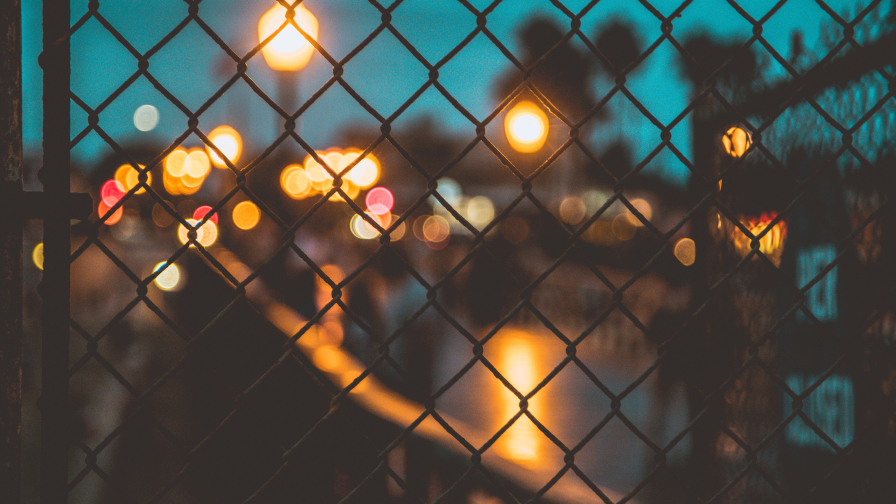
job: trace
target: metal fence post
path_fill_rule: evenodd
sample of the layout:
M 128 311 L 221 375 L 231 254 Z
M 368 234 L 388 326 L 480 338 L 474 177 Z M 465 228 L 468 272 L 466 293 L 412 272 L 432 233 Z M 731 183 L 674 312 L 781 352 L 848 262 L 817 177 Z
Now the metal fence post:
M 5 206 L 0 223 L 0 270 L 2 274 L 0 281 L 0 383 L 4 387 L 0 398 L 0 501 L 11 504 L 20 503 L 21 473 L 22 298 L 22 221 L 9 214 L 16 210 L 9 202 L 17 200 L 22 191 L 21 17 L 21 0 L 4 0 L 0 6 L 0 91 L 3 97 L 0 112 L 0 173 L 3 177 L 0 192 Z
M 44 251 L 45 257 L 43 277 L 39 290 L 43 300 L 42 313 L 43 341 L 42 345 L 41 432 L 41 503 L 46 504 L 58 504 L 66 502 L 67 497 L 68 399 L 69 318 L 70 304 L 70 216 L 67 208 L 70 190 L 70 126 L 69 122 L 70 84 L 70 47 L 68 38 L 70 6 L 68 0 L 43 0 L 43 52 L 40 61 L 43 72 L 43 144 L 44 148 L 43 165 L 39 173 L 45 195 L 44 236 Z

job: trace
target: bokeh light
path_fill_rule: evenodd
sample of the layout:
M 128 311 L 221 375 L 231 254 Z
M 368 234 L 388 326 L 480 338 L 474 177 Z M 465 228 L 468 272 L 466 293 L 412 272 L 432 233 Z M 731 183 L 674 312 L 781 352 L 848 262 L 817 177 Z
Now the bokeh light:
M 578 224 L 585 217 L 586 211 L 586 206 L 583 200 L 576 196 L 568 196 L 562 200 L 559 209 L 560 216 L 563 221 L 571 225 Z
M 212 209 L 212 207 L 207 205 L 203 205 L 198 207 L 193 213 L 192 218 L 197 221 L 201 221 Z M 219 214 L 215 213 L 208 220 L 212 222 L 217 226 L 219 222 L 218 215 Z
M 217 226 L 210 220 L 197 229 L 197 234 L 196 241 L 204 247 L 209 247 L 217 240 Z M 182 223 L 178 229 L 178 238 L 182 244 L 186 244 L 189 242 L 188 235 L 188 230 Z M 195 226 L 200 221 L 193 219 L 187 219 L 186 222 L 192 226 Z M 196 245 L 190 243 L 191 247 Z
M 110 179 L 103 184 L 100 191 L 101 200 L 109 207 L 114 206 L 124 195 L 126 191 L 123 184 L 114 179 Z
M 618 215 L 612 220 L 612 231 L 616 238 L 622 241 L 626 241 L 629 240 L 635 236 L 638 227 L 637 220 L 631 213 L 626 212 Z
M 281 172 L 280 181 L 281 187 L 285 193 L 294 199 L 301 199 L 310 195 L 312 190 L 309 177 L 301 165 L 294 164 L 288 166 Z
M 439 243 L 445 241 L 450 235 L 448 220 L 438 215 L 428 216 L 424 222 L 422 231 L 426 242 Z
M 372 186 L 379 178 L 380 172 L 380 167 L 379 162 L 373 154 L 368 154 L 365 158 L 358 162 L 344 177 L 362 189 Z M 350 151 L 342 155 L 338 167 L 340 172 L 346 168 L 360 156 L 359 152 Z
M 183 177 L 189 176 L 195 179 L 202 179 L 210 172 L 211 164 L 209 157 L 204 150 L 196 149 L 190 151 L 187 158 L 189 162 L 185 162 Z
M 179 269 L 175 264 L 169 264 L 163 261 L 157 264 L 153 270 L 153 274 L 163 268 L 165 269 L 155 277 L 154 282 L 159 288 L 165 291 L 171 291 L 176 289 L 180 281 L 180 277 L 181 277 Z
M 355 214 L 350 221 L 350 230 L 354 236 L 360 239 L 372 239 L 378 237 L 380 234 L 378 230 L 364 219 L 362 216 Z M 379 216 L 371 212 L 366 212 L 367 215 L 382 226 L 381 220 Z
M 148 104 L 144 104 L 137 108 L 134 114 L 133 120 L 135 127 L 139 130 L 144 132 L 153 130 L 159 124 L 160 115 L 157 108 Z
M 252 201 L 242 201 L 235 206 L 232 213 L 233 222 L 239 229 L 248 230 L 254 228 L 258 223 L 260 219 L 260 212 L 257 206 Z
M 175 222 L 174 218 L 161 204 L 157 203 L 153 206 L 152 213 L 152 218 L 154 223 L 159 227 L 165 227 L 169 226 Z M 168 206 L 173 206 L 170 202 L 166 202 L 170 205 Z
M 722 138 L 722 142 L 726 152 L 733 157 L 741 157 L 751 145 L 751 137 L 750 133 L 743 129 L 735 126 L 728 129 L 726 133 Z
M 484 196 L 476 196 L 469 199 L 465 208 L 467 220 L 475 227 L 480 230 L 486 227 L 493 220 L 495 213 L 494 205 L 488 197 Z
M 35 246 L 32 252 L 32 259 L 35 265 L 38 269 L 43 270 L 44 260 L 44 244 L 41 242 Z
M 117 210 L 108 217 L 103 223 L 110 226 L 116 224 L 121 218 L 123 214 L 123 206 L 120 206 Z M 102 218 L 108 214 L 110 210 L 112 205 L 107 205 L 105 201 L 101 200 L 98 205 L 97 213 L 100 218 Z
M 647 200 L 640 198 L 635 198 L 630 201 L 631 205 L 643 216 L 645 220 L 650 221 L 653 215 L 653 208 Z M 642 226 L 643 222 L 633 214 L 631 214 L 632 219 L 631 220 L 632 224 L 638 226 Z
M 225 125 L 221 125 L 214 129 L 208 136 L 209 140 L 222 152 L 231 163 L 235 165 L 241 156 L 242 148 L 242 139 L 239 133 L 232 127 Z M 206 150 L 212 164 L 219 168 L 228 168 L 223 159 L 210 147 L 206 145 Z
M 548 134 L 548 118 L 542 109 L 532 102 L 523 100 L 516 104 L 505 116 L 505 132 L 512 147 L 516 150 L 523 153 L 531 153 L 540 150 L 544 144 Z
M 391 191 L 383 187 L 376 187 L 369 190 L 365 198 L 365 203 L 369 211 L 377 215 L 382 215 L 390 213 L 394 204 L 394 198 Z
M 140 172 L 129 164 L 123 164 L 115 171 L 114 179 L 121 184 L 125 192 L 129 191 L 133 188 L 138 185 Z M 147 176 L 146 185 L 151 184 L 152 178 L 151 172 L 146 172 Z M 146 192 L 145 187 L 140 187 L 134 194 L 142 194 Z M 141 169 L 146 167 L 143 165 L 138 165 Z
M 188 153 L 182 149 L 175 149 L 165 158 L 165 172 L 174 177 L 180 177 L 184 174 Z
M 695 263 L 696 255 L 696 246 L 694 241 L 690 238 L 682 238 L 674 245 L 674 255 L 683 265 L 690 266 Z
M 265 60 L 272 69 L 282 71 L 295 71 L 301 69 L 307 64 L 314 52 L 314 48 L 296 28 L 290 23 L 281 30 L 262 50 Z M 261 17 L 258 25 L 259 41 L 264 41 L 280 28 L 286 21 L 287 8 L 278 3 Z M 318 35 L 318 21 L 304 6 L 300 5 L 295 8 L 294 22 L 315 41 Z

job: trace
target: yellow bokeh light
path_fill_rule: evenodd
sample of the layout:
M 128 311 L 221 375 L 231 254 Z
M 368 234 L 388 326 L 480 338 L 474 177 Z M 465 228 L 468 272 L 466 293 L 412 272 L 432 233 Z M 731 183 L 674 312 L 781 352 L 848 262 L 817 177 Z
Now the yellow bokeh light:
M 174 177 L 181 177 L 184 173 L 185 167 L 188 156 L 188 153 L 184 150 L 178 148 L 171 152 L 165 159 L 165 171 L 170 175 Z
M 44 260 L 44 243 L 38 243 L 34 248 L 32 254 L 32 259 L 35 265 L 38 269 L 43 270 Z
M 217 240 L 217 227 L 212 220 L 208 220 L 201 227 L 197 229 L 197 236 L 196 241 L 204 247 L 209 247 Z M 178 229 L 178 237 L 182 244 L 187 244 L 189 240 L 188 237 L 188 230 L 182 223 Z M 187 219 L 186 222 L 192 226 L 195 226 L 199 221 L 192 219 Z M 191 242 L 190 247 L 194 246 Z
M 512 108 L 505 116 L 505 132 L 512 147 L 516 150 L 523 153 L 530 153 L 538 151 L 544 145 L 548 131 L 548 118 L 542 109 L 530 101 L 521 101 Z
M 180 280 L 180 273 L 179 269 L 176 265 L 165 262 L 160 262 L 155 267 L 153 271 L 156 272 L 163 268 L 164 269 L 159 275 L 155 277 L 154 282 L 159 288 L 165 291 L 169 291 L 173 290 L 177 287 Z
M 428 217 L 424 223 L 422 232 L 426 241 L 437 243 L 444 241 L 449 235 L 449 224 L 446 218 L 436 215 Z
M 281 30 L 262 50 L 263 56 L 270 67 L 275 70 L 286 71 L 295 71 L 301 69 L 307 64 L 314 52 L 314 48 L 302 34 L 290 23 Z M 258 25 L 259 41 L 264 41 L 282 26 L 286 22 L 287 9 L 283 5 L 277 4 L 261 17 Z M 313 39 L 317 40 L 319 26 L 316 18 L 304 6 L 300 5 L 295 8 L 294 22 Z
M 780 264 L 788 229 L 786 221 L 780 220 L 759 239 L 758 251 L 764 254 L 776 267 Z M 777 216 L 777 212 L 768 212 L 756 217 L 739 217 L 740 221 L 752 235 L 757 236 L 766 231 L 771 223 Z M 726 220 L 725 224 L 728 229 L 729 236 L 737 252 L 744 258 L 752 249 L 752 240 L 731 222 Z
M 379 231 L 362 217 L 356 214 L 352 218 L 350 222 L 350 230 L 354 236 L 360 239 L 372 239 L 377 237 L 380 235 Z M 381 217 L 371 212 L 365 212 L 370 217 L 382 227 L 382 222 Z
M 189 163 L 185 163 L 184 173 L 182 177 L 190 176 L 196 179 L 203 179 L 209 172 L 211 168 L 211 163 L 207 154 L 202 150 L 196 149 L 189 152 L 188 157 Z
M 573 225 L 579 223 L 585 216 L 586 212 L 586 208 L 585 204 L 581 198 L 574 196 L 568 196 L 560 203 L 559 211 L 561 219 L 566 222 Z
M 741 157 L 751 145 L 751 137 L 750 133 L 743 129 L 735 126 L 730 128 L 722 138 L 723 145 L 727 153 L 733 157 Z
M 129 191 L 139 183 L 139 176 L 140 172 L 135 169 L 129 164 L 123 164 L 115 171 L 114 179 L 120 183 L 121 183 L 125 191 Z M 151 184 L 152 179 L 151 172 L 147 172 L 147 185 Z M 142 194 L 146 191 L 144 187 L 142 187 L 136 191 L 135 194 Z M 145 165 L 137 165 L 141 168 L 145 168 Z
M 466 217 L 469 222 L 478 229 L 483 229 L 493 220 L 495 213 L 494 205 L 488 197 L 484 196 L 476 196 L 470 198 L 466 206 Z
M 250 201 L 244 201 L 237 204 L 234 208 L 232 214 L 234 224 L 240 229 L 247 230 L 254 228 L 258 223 L 260 219 L 260 212 L 257 206 Z
M 242 140 L 240 134 L 233 128 L 225 124 L 214 129 L 208 136 L 212 143 L 229 159 L 232 164 L 236 164 L 241 155 L 242 147 Z M 219 168 L 227 168 L 226 163 L 211 147 L 207 146 L 206 149 L 212 164 Z
M 361 188 L 366 188 L 371 186 L 379 179 L 380 171 L 379 162 L 375 156 L 368 154 L 365 158 L 359 161 L 344 177 L 349 180 Z M 343 154 L 338 168 L 340 172 L 346 168 L 360 156 L 360 152 L 355 151 L 351 151 Z
M 650 221 L 652 217 L 653 210 L 651 205 L 647 200 L 640 198 L 635 198 L 630 201 L 631 205 L 642 215 L 645 220 Z M 642 226 L 643 222 L 632 213 L 630 221 L 636 226 Z
M 674 255 L 683 265 L 690 266 L 695 263 L 696 255 L 696 246 L 694 241 L 690 238 L 681 238 L 676 244 L 674 248 Z

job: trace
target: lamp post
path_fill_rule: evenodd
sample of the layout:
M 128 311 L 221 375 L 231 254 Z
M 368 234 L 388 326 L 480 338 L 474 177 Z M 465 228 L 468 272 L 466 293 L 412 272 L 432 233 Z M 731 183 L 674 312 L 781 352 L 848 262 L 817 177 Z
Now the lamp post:
M 297 108 L 298 71 L 306 66 L 314 52 L 314 47 L 294 25 L 298 25 L 310 38 L 317 40 L 319 25 L 316 17 L 302 5 L 289 9 L 277 3 L 261 17 L 258 27 L 259 41 L 262 42 L 272 35 L 287 21 L 292 20 L 276 34 L 261 50 L 267 64 L 276 72 L 278 101 L 287 112 L 294 113 Z

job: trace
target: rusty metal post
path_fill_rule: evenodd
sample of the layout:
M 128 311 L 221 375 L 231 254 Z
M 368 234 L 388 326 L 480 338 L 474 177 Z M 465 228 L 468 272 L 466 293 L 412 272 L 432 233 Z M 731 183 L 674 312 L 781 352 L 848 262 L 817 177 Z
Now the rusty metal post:
M 0 222 L 0 270 L 3 276 L 0 284 L 0 381 L 4 389 L 0 405 L 0 434 L 2 446 L 0 453 L 0 501 L 15 504 L 20 503 L 21 459 L 22 310 L 22 221 L 5 212 Z M 2 103 L 0 110 L 0 173 L 2 177 L 2 193 L 4 201 L 16 201 L 22 191 L 21 16 L 20 0 L 4 0 L 0 6 L 0 89 Z M 9 206 L 3 210 L 14 210 Z
M 68 38 L 70 9 L 69 0 L 43 0 L 43 53 L 39 59 L 43 72 L 43 166 L 39 172 L 39 178 L 43 185 L 44 229 L 44 270 L 39 292 L 42 298 L 42 378 L 40 406 L 41 414 L 41 503 L 46 504 L 63 504 L 67 498 L 67 454 L 69 442 L 68 381 L 70 290 L 70 212 L 68 207 L 70 198 L 70 125 L 69 120 L 70 88 L 70 48 Z
M 4 391 L 0 396 L 0 501 L 11 504 L 19 504 L 21 492 L 21 429 L 23 280 L 22 275 L 22 220 L 8 214 L 12 207 L 7 206 L 0 221 L 0 312 L 0 382 Z M 0 93 L 0 174 L 2 178 L 1 199 L 7 202 L 17 200 L 22 191 L 22 112 L 21 63 L 21 0 L 3 0 L 0 4 Z

